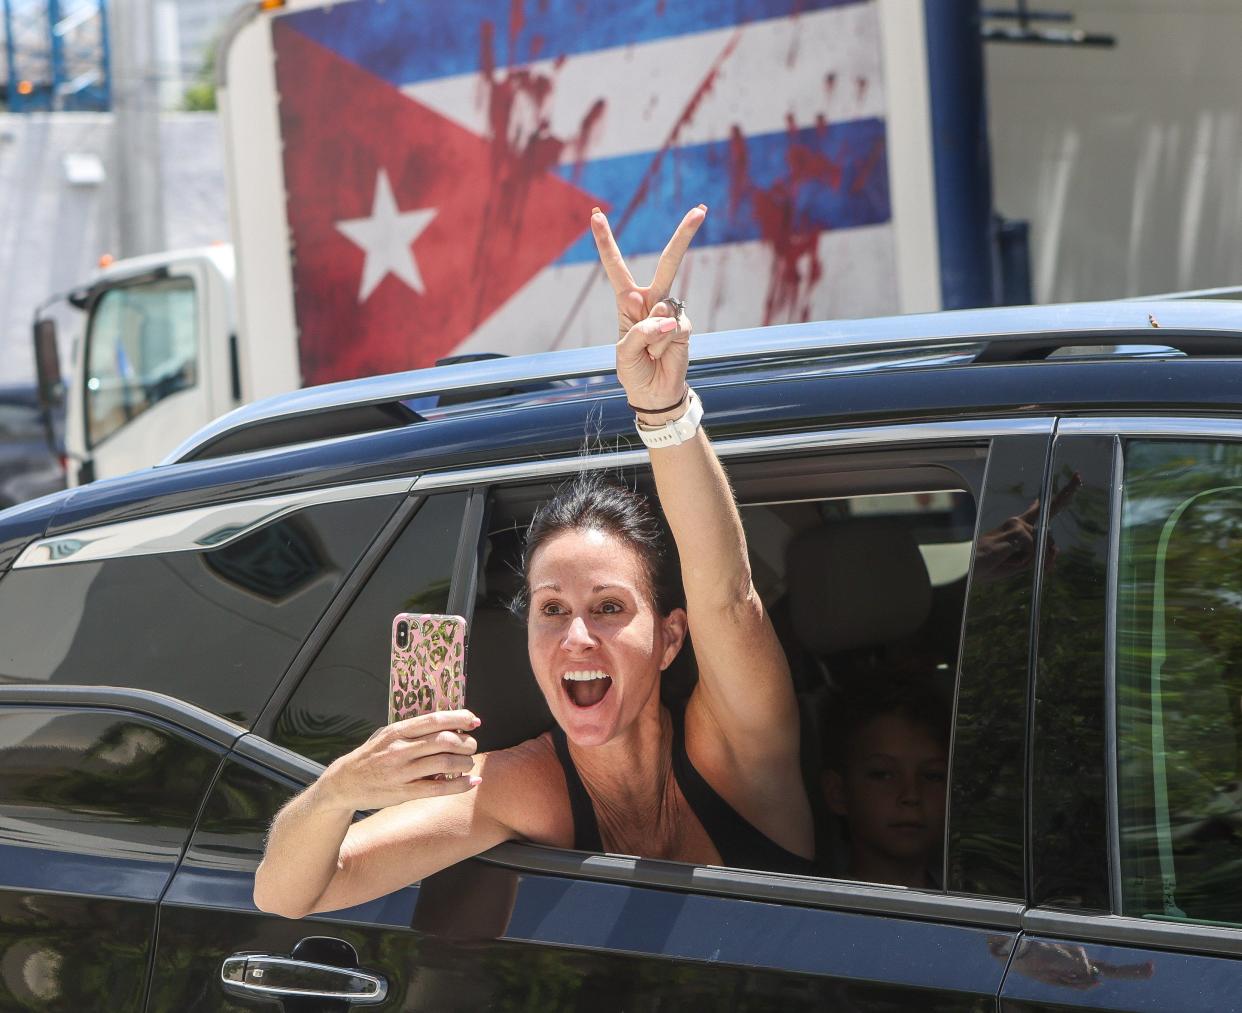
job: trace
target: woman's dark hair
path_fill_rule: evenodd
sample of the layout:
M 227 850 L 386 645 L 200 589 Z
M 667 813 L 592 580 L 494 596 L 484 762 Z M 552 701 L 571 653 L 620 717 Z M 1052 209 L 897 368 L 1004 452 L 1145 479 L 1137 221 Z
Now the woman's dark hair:
M 641 562 L 657 613 L 663 617 L 685 603 L 676 548 L 664 522 L 647 497 L 598 472 L 582 472 L 558 488 L 553 497 L 538 508 L 529 526 L 520 560 L 521 588 L 510 604 L 512 611 L 523 620 L 527 619 L 529 606 L 529 567 L 534 554 L 554 536 L 569 531 L 599 530 L 613 535 L 636 551 Z M 697 679 L 688 632 L 679 654 L 662 675 L 660 693 L 666 703 L 687 699 Z
M 665 526 L 647 497 L 620 484 L 597 472 L 584 472 L 560 487 L 552 498 L 537 509 L 528 528 L 520 564 L 522 588 L 513 602 L 514 611 L 525 618 L 529 605 L 529 567 L 534 554 L 553 537 L 568 531 L 598 530 L 613 535 L 633 549 L 639 557 L 658 613 L 663 616 L 685 603 L 679 579 L 675 548 Z

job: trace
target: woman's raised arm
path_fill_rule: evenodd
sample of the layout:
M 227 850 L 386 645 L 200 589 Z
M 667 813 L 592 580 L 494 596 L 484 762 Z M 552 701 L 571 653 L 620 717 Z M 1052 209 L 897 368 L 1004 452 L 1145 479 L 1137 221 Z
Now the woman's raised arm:
M 701 426 L 683 443 L 650 449 L 658 496 L 680 554 L 690 630 L 700 673 L 698 694 L 730 747 L 743 753 L 742 760 L 766 763 L 796 761 L 798 714 L 785 656 L 754 588 L 742 525 L 728 480 Z M 617 373 L 640 425 L 657 428 L 688 413 L 693 396 L 686 384 L 691 324 L 680 307 L 666 302 L 685 252 L 706 215 L 702 204 L 686 214 L 660 258 L 651 286 L 638 287 L 626 266 L 603 213 L 592 214 L 592 229 L 602 263 L 615 292 L 622 335 L 617 347 Z

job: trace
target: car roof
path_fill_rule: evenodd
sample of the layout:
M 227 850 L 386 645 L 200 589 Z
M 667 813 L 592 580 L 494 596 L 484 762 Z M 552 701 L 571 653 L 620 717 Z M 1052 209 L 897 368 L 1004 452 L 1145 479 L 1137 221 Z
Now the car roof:
M 1126 338 L 1140 345 L 1151 331 L 1160 333 L 1159 355 L 1010 359 L 999 353 L 1021 346 L 1045 348 L 1045 333 L 1018 331 L 998 349 L 944 329 L 955 340 L 868 353 L 830 351 L 825 354 L 754 356 L 697 365 L 692 380 L 706 402 L 713 438 L 891 423 L 1103 413 L 1114 415 L 1166 413 L 1237 416 L 1242 409 L 1242 358 L 1220 357 L 1219 348 L 1242 348 L 1227 303 L 1205 304 L 1217 312 L 1173 314 L 1159 304 L 1128 303 L 1132 313 L 1115 318 L 1126 324 L 1107 331 L 1077 327 L 1069 316 L 1053 342 Z M 579 455 L 584 449 L 638 446 L 625 396 L 609 371 L 565 384 L 561 378 L 526 392 L 478 400 L 442 412 L 410 409 L 411 377 L 462 375 L 460 366 L 333 385 L 328 404 L 342 398 L 345 409 L 306 416 L 257 413 L 266 425 L 292 427 L 272 440 L 100 481 L 65 492 L 47 528 L 47 534 L 207 504 L 322 487 L 504 465 L 518 468 Z M 371 395 L 379 388 L 404 400 L 378 403 L 369 411 L 388 414 L 380 425 L 374 416 L 359 418 L 345 393 L 350 386 Z M 611 363 L 612 346 L 578 351 L 594 370 Z M 1168 352 L 1174 343 L 1212 351 L 1212 356 Z M 272 433 L 261 426 L 237 431 L 228 439 Z M 273 403 L 303 404 L 306 390 Z M 916 318 L 890 318 L 917 334 Z M 866 322 L 809 326 L 853 330 Z M 556 353 L 556 361 L 576 361 L 573 353 Z M 969 314 L 936 314 L 962 320 Z
M 699 335 L 691 341 L 692 380 L 706 370 L 742 375 L 766 362 L 789 358 L 855 360 L 855 368 L 866 368 L 869 357 L 875 368 L 891 368 L 894 355 L 918 363 L 928 354 L 953 354 L 988 362 L 1042 357 L 1066 345 L 1112 345 L 1151 346 L 1229 355 L 1242 351 L 1242 307 L 1216 300 L 1175 300 L 1157 302 L 1125 301 L 979 309 L 878 318 L 785 325 Z M 352 426 L 358 432 L 419 421 L 412 400 L 432 395 L 470 396 L 481 403 L 497 391 L 510 396 L 516 388 L 545 394 L 553 384 L 608 384 L 613 366 L 613 344 L 462 363 L 307 388 L 245 405 L 209 424 L 178 446 L 162 464 L 340 434 Z

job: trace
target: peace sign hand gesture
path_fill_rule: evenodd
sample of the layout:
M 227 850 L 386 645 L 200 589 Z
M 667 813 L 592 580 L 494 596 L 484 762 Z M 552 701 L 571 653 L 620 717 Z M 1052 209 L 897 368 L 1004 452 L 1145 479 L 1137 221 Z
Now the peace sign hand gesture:
M 599 210 L 592 214 L 591 227 L 602 264 L 614 291 L 618 314 L 620 340 L 617 347 L 617 371 L 630 403 L 653 408 L 676 404 L 684 392 L 688 358 L 690 323 L 684 312 L 679 314 L 664 300 L 669 297 L 676 274 L 691 242 L 706 216 L 706 205 L 698 205 L 686 214 L 661 254 L 651 283 L 643 288 L 635 282 L 620 252 L 605 215 Z

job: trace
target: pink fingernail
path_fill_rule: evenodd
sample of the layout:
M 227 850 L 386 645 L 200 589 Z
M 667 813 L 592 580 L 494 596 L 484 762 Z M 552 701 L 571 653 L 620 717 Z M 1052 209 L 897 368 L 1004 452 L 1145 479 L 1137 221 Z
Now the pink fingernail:
M 482 778 L 478 776 L 471 775 L 469 779 L 469 783 L 470 787 L 474 787 L 482 783 Z
M 666 333 L 676 329 L 677 325 L 677 322 L 675 318 L 666 318 L 658 325 L 658 333 Z

